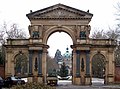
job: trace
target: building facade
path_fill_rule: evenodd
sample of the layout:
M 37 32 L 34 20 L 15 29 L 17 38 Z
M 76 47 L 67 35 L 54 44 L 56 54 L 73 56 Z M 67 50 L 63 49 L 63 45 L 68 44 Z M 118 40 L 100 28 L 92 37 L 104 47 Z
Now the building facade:
M 69 48 L 67 46 L 66 51 L 63 55 L 63 61 L 65 64 L 68 70 L 68 75 L 72 75 L 72 55 L 69 51 Z

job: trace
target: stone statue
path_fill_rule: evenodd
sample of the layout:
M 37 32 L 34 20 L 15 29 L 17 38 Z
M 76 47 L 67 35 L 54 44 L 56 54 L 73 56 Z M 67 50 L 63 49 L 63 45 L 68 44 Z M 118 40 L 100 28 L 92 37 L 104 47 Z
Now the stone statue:
M 79 38 L 80 36 L 80 39 L 86 39 L 86 32 L 85 31 L 81 31 L 80 34 Z
M 35 57 L 35 63 L 34 68 L 35 66 L 35 71 L 37 71 L 38 67 L 37 57 L 36 59 Z
M 84 71 L 84 59 L 82 57 L 81 64 L 81 71 Z
M 39 38 L 39 32 L 37 31 L 33 31 L 32 36 L 34 38 Z

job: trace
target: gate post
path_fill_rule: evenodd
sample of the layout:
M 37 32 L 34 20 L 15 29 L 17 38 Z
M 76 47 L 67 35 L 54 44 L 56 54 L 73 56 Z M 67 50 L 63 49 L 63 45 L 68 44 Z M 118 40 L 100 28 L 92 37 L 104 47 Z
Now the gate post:
M 87 85 L 91 85 L 92 84 L 91 80 L 90 71 L 90 50 L 86 50 L 86 70 L 85 83 Z
M 32 60 L 33 54 L 33 50 L 29 50 L 29 71 L 28 78 L 28 82 L 33 82 L 33 78 L 32 67 Z
M 43 79 L 43 83 L 46 84 L 47 82 L 47 68 L 46 64 L 48 63 L 46 63 L 47 57 L 47 52 L 48 54 L 47 49 L 50 47 L 48 45 L 44 45 L 43 49 L 42 60 L 42 67 Z
M 43 83 L 42 70 L 42 54 L 43 50 L 38 50 L 38 82 Z

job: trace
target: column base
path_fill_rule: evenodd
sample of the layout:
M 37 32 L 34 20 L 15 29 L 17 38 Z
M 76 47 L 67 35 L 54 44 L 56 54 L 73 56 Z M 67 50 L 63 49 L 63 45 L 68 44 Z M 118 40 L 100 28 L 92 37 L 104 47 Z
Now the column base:
M 75 85 L 81 85 L 81 76 L 77 77 L 79 76 L 75 77 L 74 76 L 72 80 L 74 81 L 72 83 Z
M 86 74 L 85 79 L 85 85 L 92 85 L 92 80 L 90 74 Z
M 28 77 L 33 77 L 33 75 L 34 74 L 30 73 L 29 72 Z
M 42 77 L 38 76 L 38 82 L 42 84 L 43 82 L 43 77 L 41 76 Z
M 113 74 L 108 74 L 106 78 L 105 79 L 105 84 L 114 84 L 114 78 Z
M 34 82 L 33 81 L 33 77 L 28 77 L 27 79 L 28 83 Z
M 88 76 L 88 75 L 83 77 L 79 76 L 80 77 L 76 76 L 78 77 L 73 77 L 73 78 L 72 81 L 73 79 L 72 83 L 75 85 L 91 85 L 92 84 L 92 80 L 90 75 Z

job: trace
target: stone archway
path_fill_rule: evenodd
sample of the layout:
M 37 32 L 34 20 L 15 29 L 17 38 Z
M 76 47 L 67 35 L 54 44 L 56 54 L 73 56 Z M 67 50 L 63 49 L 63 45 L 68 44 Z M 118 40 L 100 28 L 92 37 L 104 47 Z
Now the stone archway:
M 20 52 L 20 53 L 15 56 L 15 67 L 14 65 L 15 69 L 14 68 L 15 71 L 15 75 L 20 77 L 24 77 L 28 75 L 28 63 L 27 58 L 24 54 Z
M 106 64 L 106 61 L 105 56 L 98 52 L 98 53 L 93 56 L 92 61 L 92 77 L 95 78 L 99 78 L 104 79 L 104 84 L 105 82 L 106 77 L 105 79 L 106 75 L 105 77 L 106 72 L 105 74 L 106 70 L 105 72 L 106 66 L 105 68 Z
M 73 42 L 73 44 L 76 43 L 76 39 L 73 31 L 71 31 L 73 30 L 66 26 L 55 26 L 51 27 L 48 29 L 47 30 L 44 34 L 47 34 L 43 36 L 43 44 L 44 42 L 47 46 L 47 41 L 50 35 L 54 33 L 55 32 L 64 32 L 68 34 L 71 38 Z
M 7 44 L 3 45 L 5 46 L 6 56 L 6 62 L 5 69 L 6 67 L 5 74 L 7 76 L 9 76 L 14 73 L 14 65 L 15 67 L 14 61 L 14 57 L 15 53 L 20 51 L 20 50 L 24 53 L 28 55 L 28 66 L 29 64 L 28 71 L 28 82 L 33 82 L 33 81 L 37 82 L 46 83 L 47 76 L 46 71 L 46 67 L 47 49 L 50 47 L 47 45 L 47 41 L 50 35 L 55 32 L 61 32 L 61 31 L 65 32 L 70 36 L 73 41 L 73 45 L 71 45 L 72 50 L 73 48 L 72 57 L 72 68 L 73 74 L 72 83 L 76 85 L 90 85 L 91 83 L 92 74 L 91 63 L 92 58 L 96 52 L 100 52 L 105 55 L 106 61 L 106 72 L 105 76 L 106 84 L 113 83 L 114 83 L 114 49 L 115 47 L 114 40 L 110 39 L 92 39 L 89 37 L 90 33 L 91 27 L 89 24 L 92 18 L 93 14 L 71 7 L 61 4 L 57 4 L 34 12 L 31 11 L 30 13 L 26 15 L 30 21 L 30 24 L 28 28 L 29 30 L 30 38 L 28 39 L 9 39 L 7 40 Z

